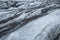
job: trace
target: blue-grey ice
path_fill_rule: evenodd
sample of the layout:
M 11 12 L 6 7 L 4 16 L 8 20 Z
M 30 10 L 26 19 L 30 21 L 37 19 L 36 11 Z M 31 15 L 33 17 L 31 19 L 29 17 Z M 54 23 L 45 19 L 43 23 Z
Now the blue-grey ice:
M 21 0 L 16 0 L 18 1 L 14 0 L 16 1 L 12 0 L 10 1 L 6 0 L 2 0 L 1 2 L 0 0 L 0 40 L 60 40 L 60 1 L 58 0 L 50 0 L 52 1 L 47 0 L 43 1 L 45 0 L 23 0 L 25 1 Z

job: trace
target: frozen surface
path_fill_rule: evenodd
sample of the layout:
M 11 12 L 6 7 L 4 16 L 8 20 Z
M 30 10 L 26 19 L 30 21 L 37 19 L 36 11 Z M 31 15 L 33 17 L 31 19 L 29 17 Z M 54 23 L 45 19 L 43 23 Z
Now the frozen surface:
M 20 2 L 16 1 L 10 1 L 12 2 L 8 1 L 0 1 L 0 40 L 60 40 L 60 6 L 58 2 L 53 0 L 54 1 L 50 1 L 48 0 L 47 2 L 45 1 L 39 1 L 41 2 L 35 1 L 18 1 Z

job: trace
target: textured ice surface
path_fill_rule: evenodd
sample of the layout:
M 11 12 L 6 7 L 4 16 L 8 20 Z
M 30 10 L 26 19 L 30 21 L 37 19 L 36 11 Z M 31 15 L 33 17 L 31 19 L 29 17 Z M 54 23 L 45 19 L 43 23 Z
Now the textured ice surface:
M 7 1 L 1 2 L 0 3 L 0 40 L 60 40 L 60 5 L 55 3 L 54 3 L 52 0 L 50 4 L 49 1 L 49 0 L 47 1 L 49 2 L 44 1 L 40 2 L 35 1 L 34 3 L 34 1 L 30 2 L 24 1 L 25 2 L 20 2 L 14 1 L 16 2 L 12 1 L 14 2 L 7 2 L 9 1 L 5 2 Z

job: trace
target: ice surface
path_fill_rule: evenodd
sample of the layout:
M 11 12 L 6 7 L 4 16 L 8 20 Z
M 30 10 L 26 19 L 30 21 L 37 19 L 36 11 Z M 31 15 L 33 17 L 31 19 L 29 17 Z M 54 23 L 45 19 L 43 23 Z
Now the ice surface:
M 43 0 L 39 2 L 38 1 L 40 0 L 36 1 L 37 0 L 31 1 L 32 0 L 26 1 L 28 0 L 22 1 L 20 0 L 19 2 L 17 1 L 5 1 L 7 0 L 3 1 L 4 0 L 0 1 L 0 40 L 60 40 L 60 6 L 57 2 L 56 4 L 57 1 L 53 1 L 55 0 L 51 1 L 47 0 L 49 1 L 47 3 L 46 0 L 45 1 Z

